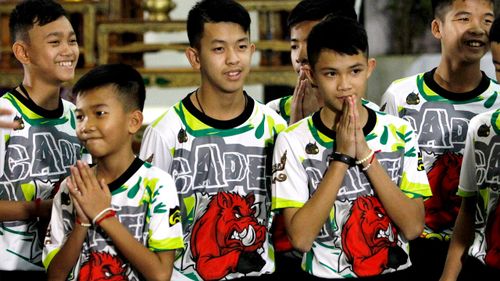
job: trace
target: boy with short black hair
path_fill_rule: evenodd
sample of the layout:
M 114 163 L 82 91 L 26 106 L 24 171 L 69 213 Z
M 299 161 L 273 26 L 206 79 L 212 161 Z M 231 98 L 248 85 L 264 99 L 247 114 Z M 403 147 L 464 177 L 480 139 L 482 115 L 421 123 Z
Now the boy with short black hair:
M 273 279 L 268 275 L 274 271 L 274 252 L 269 233 L 271 221 L 270 173 L 271 155 L 275 137 L 286 125 L 284 120 L 272 110 L 251 98 L 243 89 L 245 80 L 250 70 L 251 57 L 255 48 L 250 41 L 250 18 L 248 12 L 234 0 L 204 0 L 195 4 L 188 14 L 187 29 L 191 47 L 186 50 L 186 55 L 193 68 L 200 71 L 201 87 L 173 106 L 146 129 L 143 139 L 140 156 L 172 174 L 180 197 L 181 215 L 185 234 L 184 238 L 185 248 L 176 258 L 173 280 L 213 280 L 242 278 L 248 276 Z
M 309 79 L 316 84 L 326 104 L 321 110 L 291 126 L 278 136 L 273 157 L 273 209 L 282 209 L 290 239 L 295 247 L 304 253 L 302 268 L 310 274 L 309 280 L 360 278 L 364 280 L 404 280 L 408 277 L 405 270 L 412 264 L 408 258 L 408 241 L 418 236 L 423 229 L 424 213 L 422 198 L 431 195 L 424 172 L 419 168 L 417 156 L 418 148 L 411 125 L 402 119 L 374 111 L 362 105 L 361 98 L 366 90 L 367 81 L 375 66 L 375 60 L 368 57 L 368 41 L 364 28 L 355 20 L 343 17 L 332 17 L 321 22 L 312 29 L 308 39 L 308 56 L 310 63 Z
M 5 280 L 15 279 L 41 280 L 46 277 L 41 261 L 43 236 L 45 232 L 44 219 L 49 219 L 53 194 L 61 180 L 70 173 L 69 169 L 80 157 L 81 145 L 76 136 L 75 125 L 74 105 L 62 99 L 60 93 L 62 84 L 73 79 L 79 55 L 79 51 L 75 33 L 61 5 L 51 0 L 27 0 L 19 3 L 10 14 L 9 26 L 13 42 L 12 49 L 17 60 L 22 64 L 24 72 L 23 81 L 19 86 L 3 95 L 0 100 L 0 107 L 12 113 L 0 117 L 5 123 L 15 120 L 20 124 L 14 129 L 0 129 L 0 220 L 0 261 L 0 279 Z
M 306 77 L 305 70 L 308 66 L 307 49 L 307 38 L 311 29 L 328 15 L 339 15 L 351 18 L 356 20 L 357 16 L 353 6 L 352 1 L 344 0 L 303 0 L 298 3 L 290 12 L 287 22 L 287 26 L 290 33 L 290 40 L 291 50 L 290 55 L 293 68 L 298 75 L 297 83 L 292 96 L 287 96 L 268 102 L 266 105 L 279 113 L 289 124 L 293 124 L 316 111 L 323 106 L 323 101 L 317 90 Z M 362 101 L 373 109 L 378 110 L 378 105 L 363 99 Z
M 494 18 L 494 0 L 432 0 L 434 19 L 431 25 L 432 34 L 441 41 L 441 61 L 437 67 L 427 72 L 396 80 L 391 84 L 382 98 L 382 108 L 387 112 L 410 121 L 417 135 L 422 154 L 423 163 L 427 173 L 433 196 L 424 202 L 426 213 L 426 225 L 421 237 L 411 242 L 411 255 L 414 271 L 414 280 L 437 280 L 442 273 L 451 235 L 460 206 L 461 198 L 456 196 L 468 125 L 471 118 L 478 114 L 500 106 L 498 95 L 500 86 L 488 77 L 480 68 L 480 60 L 489 49 L 488 34 Z
M 499 168 L 500 144 L 500 109 L 498 109 L 477 115 L 470 120 L 464 152 L 464 158 L 460 175 L 460 181 L 457 194 L 462 197 L 461 206 L 457 217 L 446 260 L 444 269 L 440 280 L 444 281 L 451 280 L 495 280 L 500 273 L 500 241 L 498 237 L 500 212 L 499 204 L 500 172 Z M 496 18 L 491 27 L 489 37 L 493 63 L 495 67 L 497 82 L 500 78 L 500 19 Z
M 64 181 L 54 200 L 51 223 L 45 240 L 44 257 L 44 264 L 47 268 L 49 279 L 90 280 L 101 278 L 119 278 L 123 280 L 170 280 L 174 258 L 174 250 L 183 247 L 178 199 L 171 176 L 162 170 L 142 161 L 134 155 L 132 148 L 133 135 L 141 128 L 143 117 L 142 113 L 145 97 L 145 90 L 143 80 L 140 74 L 130 66 L 121 64 L 99 66 L 88 72 L 75 84 L 73 91 L 76 96 L 76 123 L 78 136 L 92 156 L 96 164 L 92 169 L 85 163 L 78 161 L 76 166 L 71 167 L 71 176 Z

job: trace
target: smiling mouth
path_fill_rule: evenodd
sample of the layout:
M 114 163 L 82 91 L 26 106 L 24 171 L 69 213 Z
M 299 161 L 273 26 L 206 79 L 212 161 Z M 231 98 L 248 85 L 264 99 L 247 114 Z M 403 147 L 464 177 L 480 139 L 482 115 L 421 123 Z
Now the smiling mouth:
M 57 65 L 63 67 L 73 67 L 74 64 L 73 61 L 61 61 L 63 62 L 58 62 Z
M 485 44 L 483 42 L 474 40 L 468 40 L 470 41 L 466 41 L 466 45 L 470 47 L 478 48 L 479 47 L 483 47 Z

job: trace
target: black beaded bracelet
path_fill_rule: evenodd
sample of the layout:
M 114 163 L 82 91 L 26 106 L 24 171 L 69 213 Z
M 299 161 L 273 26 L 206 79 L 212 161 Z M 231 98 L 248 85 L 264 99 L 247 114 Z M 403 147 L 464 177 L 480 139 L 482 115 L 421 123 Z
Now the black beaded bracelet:
M 354 166 L 356 161 L 354 158 L 347 155 L 336 152 L 335 152 L 330 156 L 332 157 L 331 160 L 334 161 L 339 161 L 348 165 L 349 166 Z

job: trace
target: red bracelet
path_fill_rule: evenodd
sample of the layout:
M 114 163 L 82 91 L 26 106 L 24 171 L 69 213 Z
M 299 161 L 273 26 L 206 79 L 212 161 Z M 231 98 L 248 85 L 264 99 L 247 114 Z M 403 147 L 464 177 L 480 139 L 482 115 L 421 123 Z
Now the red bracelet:
M 373 160 L 374 160 L 377 153 L 381 152 L 381 150 L 378 150 L 374 152 L 370 160 L 369 164 L 372 164 Z
M 35 212 L 37 216 L 39 215 L 41 204 L 41 198 L 37 198 L 34 200 L 35 206 Z
M 111 210 L 109 211 L 95 222 L 95 224 L 100 226 L 100 223 L 104 220 L 108 218 L 116 216 L 116 212 L 113 210 Z

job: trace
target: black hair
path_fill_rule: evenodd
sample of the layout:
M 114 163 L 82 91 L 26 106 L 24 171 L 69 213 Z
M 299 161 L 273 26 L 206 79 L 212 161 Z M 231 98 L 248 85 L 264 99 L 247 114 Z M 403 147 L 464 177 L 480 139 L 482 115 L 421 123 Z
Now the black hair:
M 318 60 L 321 51 L 326 49 L 331 50 L 337 53 L 347 55 L 355 55 L 361 52 L 368 58 L 368 40 L 366 32 L 363 26 L 354 19 L 340 16 L 331 16 L 333 17 L 328 17 L 313 27 L 308 37 L 307 46 L 307 52 L 311 67 L 315 66 Z
M 432 0 L 431 2 L 432 6 L 432 10 L 434 17 L 440 19 L 440 20 L 444 20 L 444 16 L 449 8 L 452 6 L 454 1 L 457 1 L 455 0 Z M 495 4 L 495 0 L 490 0 L 490 1 L 493 5 Z
M 75 84 L 72 90 L 74 95 L 77 96 L 84 95 L 87 91 L 110 85 L 114 86 L 117 94 L 122 102 L 126 111 L 132 111 L 138 109 L 142 111 L 144 107 L 145 97 L 145 87 L 143 79 L 140 73 L 130 65 L 122 64 L 108 64 L 98 66 L 88 72 L 79 79 Z
M 489 36 L 489 40 L 492 42 L 500 43 L 500 17 L 497 17 L 494 21 L 490 29 Z
M 205 23 L 211 23 L 228 22 L 235 23 L 241 26 L 244 32 L 249 32 L 251 20 L 248 11 L 239 3 L 233 0 L 203 0 L 196 3 L 189 12 L 187 22 L 187 30 L 189 42 L 191 47 L 199 48 L 201 39 L 203 35 Z
M 36 24 L 43 26 L 56 20 L 63 16 L 67 16 L 66 12 L 60 4 L 52 0 L 26 0 L 18 4 L 11 12 L 9 20 L 9 29 L 13 43 L 17 40 L 29 41 L 28 31 Z
M 345 16 L 357 20 L 357 16 L 352 2 L 348 0 L 302 0 L 291 10 L 287 20 L 288 29 L 291 29 L 295 25 L 302 22 L 307 21 L 319 21 L 330 15 Z

